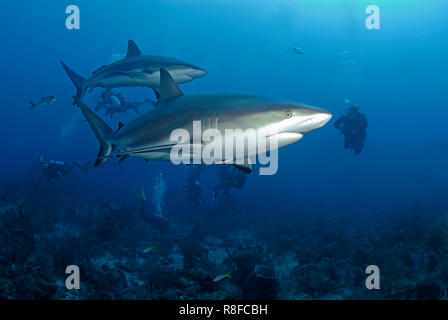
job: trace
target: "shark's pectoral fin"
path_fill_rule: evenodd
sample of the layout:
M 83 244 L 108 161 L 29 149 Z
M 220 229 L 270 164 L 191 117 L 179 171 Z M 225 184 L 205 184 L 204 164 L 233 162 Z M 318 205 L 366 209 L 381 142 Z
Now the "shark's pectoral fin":
M 137 46 L 133 40 L 128 40 L 128 51 L 125 59 L 135 57 L 142 55 L 142 54 L 140 50 Z
M 250 163 L 246 164 L 233 164 L 234 167 L 242 171 L 247 174 L 250 174 L 252 172 L 253 168 L 252 164 L 248 164 Z
M 170 74 L 165 68 L 161 68 L 160 71 L 160 92 L 159 101 L 163 101 L 177 98 L 183 95 L 183 94 Z

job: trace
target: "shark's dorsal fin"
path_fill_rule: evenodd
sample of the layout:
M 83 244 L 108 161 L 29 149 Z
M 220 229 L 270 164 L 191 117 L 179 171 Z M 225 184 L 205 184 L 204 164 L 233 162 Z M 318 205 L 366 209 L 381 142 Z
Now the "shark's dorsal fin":
M 183 95 L 182 91 L 180 90 L 170 74 L 166 69 L 162 68 L 160 70 L 160 90 L 159 101 L 163 101 L 171 99 L 174 99 Z
M 127 53 L 126 58 L 130 58 L 142 55 L 141 51 L 140 50 L 137 46 L 133 40 L 129 40 L 128 43 L 128 49 Z

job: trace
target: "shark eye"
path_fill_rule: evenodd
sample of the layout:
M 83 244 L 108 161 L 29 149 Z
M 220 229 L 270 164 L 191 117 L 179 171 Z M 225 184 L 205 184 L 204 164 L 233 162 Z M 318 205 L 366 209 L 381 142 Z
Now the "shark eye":
M 290 111 L 286 111 L 285 114 L 285 118 L 287 118 L 287 119 L 292 117 L 292 113 Z

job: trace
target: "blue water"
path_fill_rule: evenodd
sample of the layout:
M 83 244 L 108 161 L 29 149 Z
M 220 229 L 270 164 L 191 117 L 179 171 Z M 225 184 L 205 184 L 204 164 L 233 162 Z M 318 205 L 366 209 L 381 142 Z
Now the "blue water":
M 233 190 L 227 214 L 234 225 L 248 232 L 259 223 L 268 235 L 271 231 L 268 220 L 286 227 L 294 220 L 300 230 L 316 216 L 351 220 L 350 231 L 356 233 L 397 216 L 410 216 L 416 204 L 433 220 L 447 213 L 448 173 L 446 167 L 448 152 L 447 108 L 448 4 L 445 0 L 411 1 L 376 0 L 374 4 L 381 8 L 381 30 L 367 30 L 365 9 L 373 1 L 325 0 L 190 1 L 158 0 L 108 1 L 99 0 L 53 1 L 4 1 L 0 6 L 1 36 L 1 97 L 0 138 L 2 149 L 0 172 L 1 185 L 18 182 L 43 152 L 50 159 L 88 163 L 91 167 L 98 151 L 98 143 L 87 123 L 78 121 L 71 135 L 61 140 L 61 127 L 80 111 L 72 105 L 74 88 L 58 62 L 62 60 L 83 76 L 108 63 L 113 53 L 126 53 L 127 39 L 133 39 L 144 53 L 179 58 L 204 68 L 209 75 L 180 86 L 185 94 L 220 93 L 243 93 L 298 101 L 329 110 L 337 119 L 346 107 L 344 99 L 352 100 L 368 118 L 366 146 L 359 156 L 343 148 L 343 139 L 331 122 L 322 128 L 306 134 L 302 140 L 279 151 L 279 172 L 272 176 L 249 175 L 243 190 Z M 150 199 L 155 177 L 160 173 L 164 174 L 168 189 L 164 197 L 167 217 L 194 216 L 199 209 L 187 204 L 182 193 L 188 170 L 187 166 L 175 166 L 167 162 L 145 162 L 139 159 L 128 159 L 120 165 L 113 159 L 100 167 L 90 169 L 88 176 L 76 171 L 64 180 L 38 191 L 60 207 L 77 207 L 86 202 L 93 206 L 94 201 L 132 203 L 139 188 L 145 185 Z M 71 4 L 79 5 L 81 15 L 81 30 L 67 30 L 65 8 Z M 116 89 L 132 102 L 154 96 L 151 90 L 141 88 Z M 53 106 L 29 111 L 29 101 L 53 94 L 58 99 Z M 217 179 L 213 169 L 206 167 L 203 174 L 203 192 L 208 195 Z M 136 115 L 132 111 L 109 118 L 99 113 L 115 130 L 119 120 L 127 124 Z M 97 89 L 83 100 L 93 108 L 101 90 Z M 46 208 L 35 205 L 33 211 L 43 222 Z M 302 57 L 291 50 L 298 46 L 306 52 Z M 15 298 L 31 298 L 17 294 Z M 268 255 L 276 256 L 274 248 Z

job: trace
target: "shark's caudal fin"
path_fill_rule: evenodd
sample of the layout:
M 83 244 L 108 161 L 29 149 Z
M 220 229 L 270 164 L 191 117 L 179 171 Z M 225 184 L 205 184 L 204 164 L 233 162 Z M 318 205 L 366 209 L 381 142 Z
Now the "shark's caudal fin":
M 69 68 L 65 63 L 61 61 L 61 64 L 63 68 L 75 86 L 77 91 L 75 98 L 75 102 L 72 104 L 76 105 L 76 101 L 80 101 L 83 97 L 86 89 L 84 83 L 85 83 L 85 79 Z
M 177 98 L 183 95 L 182 91 L 179 88 L 176 83 L 173 79 L 170 74 L 166 69 L 162 68 L 160 70 L 160 88 L 159 101 L 163 101 Z
M 127 53 L 126 58 L 130 58 L 142 55 L 142 54 L 140 50 L 137 46 L 133 40 L 128 40 L 128 49 Z
M 31 101 L 30 102 L 31 106 L 29 110 L 30 110 L 30 111 L 34 109 L 32 108 L 34 108 L 36 104 Z
M 95 167 L 100 165 L 107 161 L 108 157 L 113 150 L 113 146 L 110 142 L 110 138 L 113 136 L 113 132 L 111 128 L 100 118 L 86 106 L 83 102 L 79 100 L 75 100 L 75 102 L 80 108 L 91 128 L 100 143 L 100 150 L 98 154 L 97 159 L 94 165 Z

